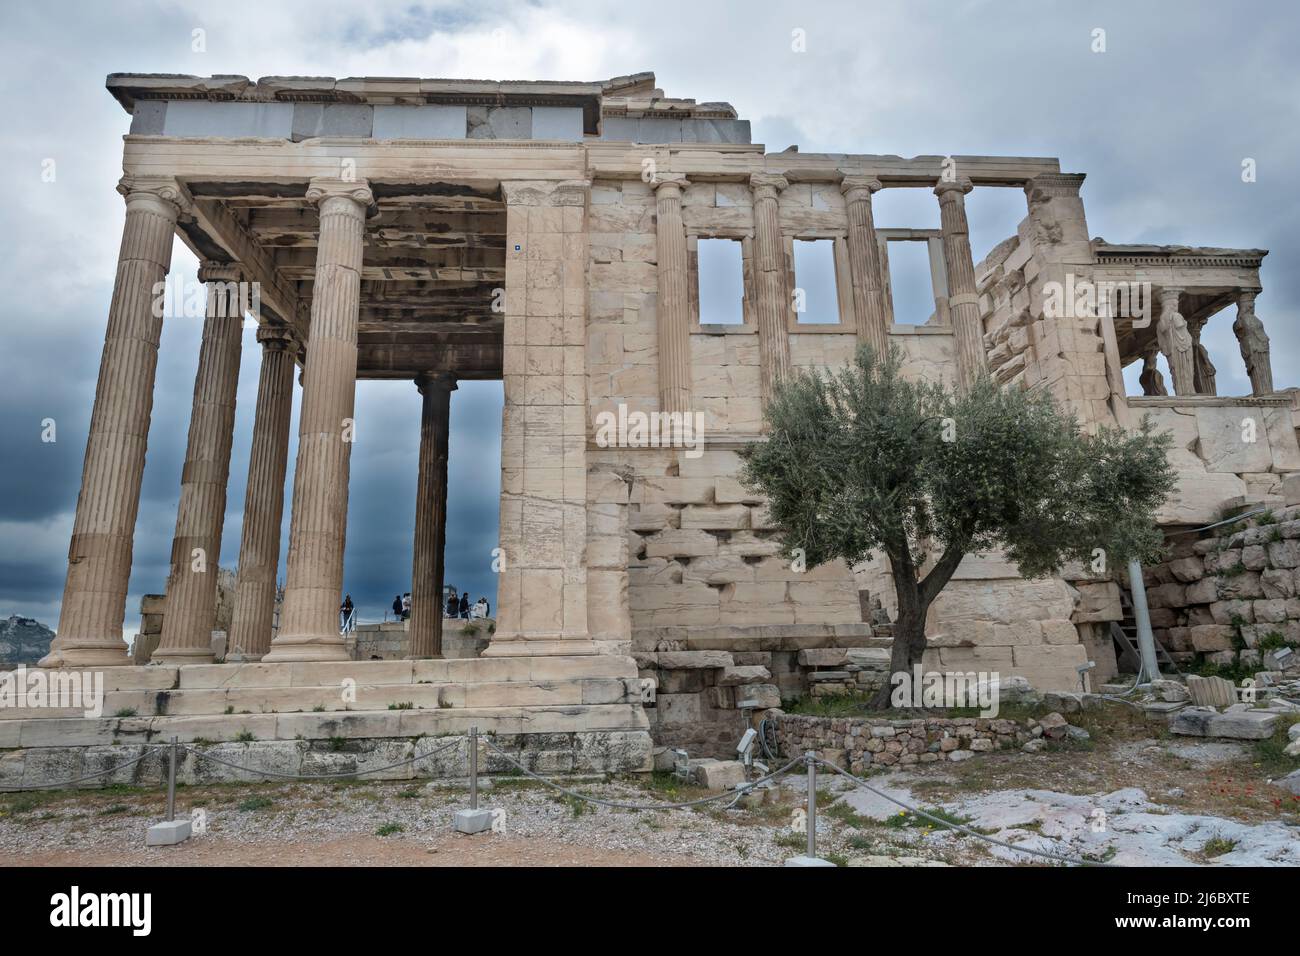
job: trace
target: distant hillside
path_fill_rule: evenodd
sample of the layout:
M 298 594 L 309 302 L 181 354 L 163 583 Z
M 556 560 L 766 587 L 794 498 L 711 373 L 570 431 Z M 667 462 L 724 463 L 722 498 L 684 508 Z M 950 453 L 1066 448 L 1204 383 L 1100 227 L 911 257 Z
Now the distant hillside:
M 52 630 L 34 619 L 14 615 L 5 620 L 0 620 L 0 663 L 11 665 L 24 664 L 34 664 L 48 653 L 54 634 Z

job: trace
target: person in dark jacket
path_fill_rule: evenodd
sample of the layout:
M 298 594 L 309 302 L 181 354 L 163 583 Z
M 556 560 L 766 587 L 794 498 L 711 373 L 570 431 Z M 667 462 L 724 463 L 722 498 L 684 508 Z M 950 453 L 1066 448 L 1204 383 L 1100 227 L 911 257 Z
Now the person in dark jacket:
M 392 606 L 395 620 L 401 620 L 402 616 L 402 598 L 400 594 L 395 596 Z
M 470 603 L 468 599 L 468 592 L 465 592 L 461 597 L 459 605 L 459 616 L 463 619 L 468 619 L 469 615 Z
M 449 618 L 453 618 L 457 617 L 458 611 L 458 605 L 454 590 L 447 598 L 445 612 L 445 616 Z

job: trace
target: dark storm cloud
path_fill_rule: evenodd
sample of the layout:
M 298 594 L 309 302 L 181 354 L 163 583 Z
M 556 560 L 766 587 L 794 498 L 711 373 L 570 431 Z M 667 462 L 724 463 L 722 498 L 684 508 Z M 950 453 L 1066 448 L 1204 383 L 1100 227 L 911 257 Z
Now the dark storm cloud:
M 1058 156 L 1065 170 L 1089 173 L 1083 192 L 1091 234 L 1108 240 L 1269 248 L 1258 310 L 1271 335 L 1277 384 L 1295 384 L 1300 292 L 1294 179 L 1300 160 L 1299 86 L 1292 47 L 1300 22 L 1294 4 L 957 2 L 839 3 L 574 3 L 244 2 L 10 5 L 0 40 L 0 82 L 7 106 L 0 135 L 8 168 L 0 183 L 0 287 L 6 291 L 0 352 L 0 438 L 7 453 L 0 474 L 0 616 L 23 612 L 55 625 L 122 220 L 122 201 L 114 192 L 128 118 L 101 87 L 109 71 L 592 80 L 651 68 L 668 95 L 731 101 L 769 148 L 833 152 Z M 360 440 L 352 458 L 346 580 L 365 617 L 378 617 L 396 590 L 408 590 L 420 402 L 411 384 L 362 382 L 356 398 Z M 164 328 L 128 607 L 129 631 L 142 593 L 162 590 L 167 568 L 199 341 L 198 322 L 175 319 Z M 490 552 L 496 541 L 501 385 L 469 383 L 453 396 L 447 555 L 448 581 L 494 598 Z M 236 563 L 259 355 L 246 334 L 221 563 Z M 975 258 L 1013 232 L 1025 209 L 1020 192 L 980 190 L 968 197 Z M 935 197 L 920 189 L 877 194 L 879 226 L 936 225 Z M 1247 391 L 1227 310 L 1205 332 L 1225 393 Z M 925 310 L 925 276 L 894 277 L 916 288 L 914 312 Z M 194 258 L 178 244 L 173 271 L 193 278 Z M 57 421 L 58 442 L 39 441 L 44 418 Z M 1241 161 L 1257 161 L 1258 183 L 1241 182 Z M 1091 52 L 1096 28 L 1106 30 L 1106 53 Z M 42 163 L 56 160 L 56 182 L 41 182 Z M 206 52 L 194 52 L 194 30 L 202 30 Z

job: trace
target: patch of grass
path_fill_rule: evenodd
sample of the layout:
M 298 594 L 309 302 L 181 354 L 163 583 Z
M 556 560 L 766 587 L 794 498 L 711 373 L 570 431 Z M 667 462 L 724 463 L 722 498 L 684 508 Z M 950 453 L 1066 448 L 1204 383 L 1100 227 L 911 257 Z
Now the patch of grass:
M 822 858 L 838 867 L 846 867 L 849 861 L 846 855 L 840 853 L 830 852 L 822 852 Z
M 1257 641 L 1256 648 L 1261 654 L 1277 650 L 1287 645 L 1283 634 L 1275 630 L 1268 632 Z
M 335 736 L 328 738 L 329 747 L 332 752 L 338 752 L 343 750 L 347 743 L 347 738 Z
M 810 716 L 829 717 L 858 717 L 867 715 L 870 698 L 866 695 L 832 695 L 820 697 L 801 697 L 782 705 L 786 713 Z
M 576 797 L 566 794 L 553 797 L 554 802 L 560 803 L 568 806 L 574 818 L 580 817 L 589 811 L 590 808 L 586 802 Z
M 245 799 L 238 804 L 236 808 L 240 811 L 245 812 L 249 812 L 261 810 L 273 806 L 274 801 L 267 797 L 263 796 L 254 796 Z
M 121 708 L 114 712 L 114 717 L 119 718 L 131 718 L 137 716 L 137 712 L 135 708 L 131 708 Z
M 925 807 L 925 812 L 943 822 L 939 823 L 915 813 L 908 811 L 901 811 L 885 820 L 885 826 L 896 829 L 947 829 L 943 824 L 964 826 L 977 832 L 985 832 L 971 825 L 973 818 L 959 816 L 939 807 Z
M 1254 747 L 1254 762 L 1268 775 L 1284 775 L 1295 768 L 1296 760 L 1283 752 L 1289 744 L 1288 730 L 1293 724 L 1300 723 L 1300 715 L 1288 715 L 1280 718 L 1272 736 L 1255 742 Z
M 785 830 L 774 835 L 773 842 L 778 846 L 791 849 L 805 849 L 807 845 L 807 839 L 804 835 Z
M 387 709 L 392 710 L 411 710 L 415 708 L 414 702 L 407 702 L 389 703 Z
M 317 704 L 312 708 L 312 712 L 324 712 L 326 709 L 323 704 Z
M 224 714 L 229 715 L 234 713 L 234 709 L 233 705 L 229 705 L 224 709 Z
M 248 742 L 255 741 L 256 739 L 255 735 L 246 730 L 241 730 L 234 738 L 235 742 Z
M 116 803 L 97 811 L 97 816 L 109 816 L 129 812 L 131 808 L 127 804 Z
M 419 790 L 414 788 L 409 788 L 398 792 L 397 797 L 401 799 L 413 799 L 418 798 L 421 794 Z
M 1216 836 L 1207 841 L 1202 848 L 1202 853 L 1206 858 L 1211 859 L 1224 855 L 1233 851 L 1238 844 L 1238 841 Z
M 381 837 L 385 837 L 399 833 L 404 832 L 404 826 L 398 823 L 389 822 L 382 825 L 375 831 L 375 835 Z
M 821 815 L 855 829 L 863 829 L 879 825 L 880 821 L 873 818 L 864 816 L 858 813 L 847 803 L 834 803 L 820 811 Z

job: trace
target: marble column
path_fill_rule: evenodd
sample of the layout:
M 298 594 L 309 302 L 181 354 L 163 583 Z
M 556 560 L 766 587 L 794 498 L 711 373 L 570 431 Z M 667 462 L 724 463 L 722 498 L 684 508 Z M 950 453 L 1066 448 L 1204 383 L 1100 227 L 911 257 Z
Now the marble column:
M 657 259 L 657 312 L 660 410 L 685 413 L 689 410 L 691 385 L 690 364 L 688 270 L 687 244 L 682 214 L 682 193 L 687 184 L 684 176 L 668 175 L 655 180 Z
M 232 441 L 242 339 L 242 298 L 238 289 L 243 277 L 237 265 L 201 262 L 197 277 L 207 285 L 207 301 L 174 537 L 161 637 L 151 660 L 163 663 L 211 663 L 214 658 L 210 640 L 216 617 L 216 591 Z
M 442 621 L 447 493 L 449 421 L 451 391 L 456 388 L 455 375 L 429 373 L 416 378 L 416 385 L 422 396 L 422 404 L 411 596 L 411 613 L 409 629 L 409 657 L 416 659 L 442 657 Z
M 56 638 L 41 667 L 124 665 L 130 663 L 123 637 L 123 619 L 132 559 L 133 533 L 138 510 L 162 321 L 162 291 L 170 266 L 175 224 L 187 200 L 177 183 L 170 178 L 124 177 L 117 188 L 126 198 L 126 213 L 89 431 L 69 553 L 69 563 Z
M 1168 362 L 1173 382 L 1174 394 L 1180 396 L 1196 394 L 1195 377 L 1194 343 L 1185 320 L 1179 311 L 1179 296 L 1182 291 L 1180 287 L 1165 287 L 1160 290 L 1161 309 L 1156 329 L 1158 346 Z
M 1272 394 L 1274 390 L 1271 366 L 1269 338 L 1255 312 L 1255 301 L 1258 290 L 1244 290 L 1238 293 L 1237 314 L 1233 326 L 1252 386 L 1252 395 L 1263 396 Z
M 883 356 L 888 349 L 888 332 L 883 297 L 884 282 L 872 211 L 872 194 L 884 187 L 879 180 L 867 176 L 845 175 L 839 185 L 845 199 L 848 224 L 847 247 L 850 269 L 853 308 L 859 345 L 869 345 L 877 356 Z
M 965 390 L 986 368 L 986 355 L 983 343 L 983 332 L 976 290 L 973 259 L 969 239 L 969 230 L 963 197 L 974 188 L 969 178 L 961 178 L 950 181 L 939 181 L 934 190 L 940 204 L 941 232 L 948 285 L 950 322 L 953 328 L 958 369 L 958 385 Z
M 303 385 L 285 590 L 279 629 L 264 662 L 349 660 L 339 629 L 338 611 L 341 599 L 347 514 L 350 452 L 353 440 L 358 317 L 365 220 L 375 201 L 367 183 L 313 178 L 306 197 L 320 208 L 320 228 Z
M 778 195 L 789 184 L 783 176 L 756 172 L 750 176 L 750 183 L 753 195 L 754 245 L 758 335 L 761 372 L 762 397 L 764 404 L 771 397 L 777 384 L 790 375 L 790 362 L 788 324 L 793 309 L 786 283 L 787 266 L 780 222 Z
M 297 342 L 286 327 L 263 324 L 256 335 L 263 348 L 243 515 L 238 575 L 227 662 L 260 660 L 269 649 L 272 634 L 289 439 Z

